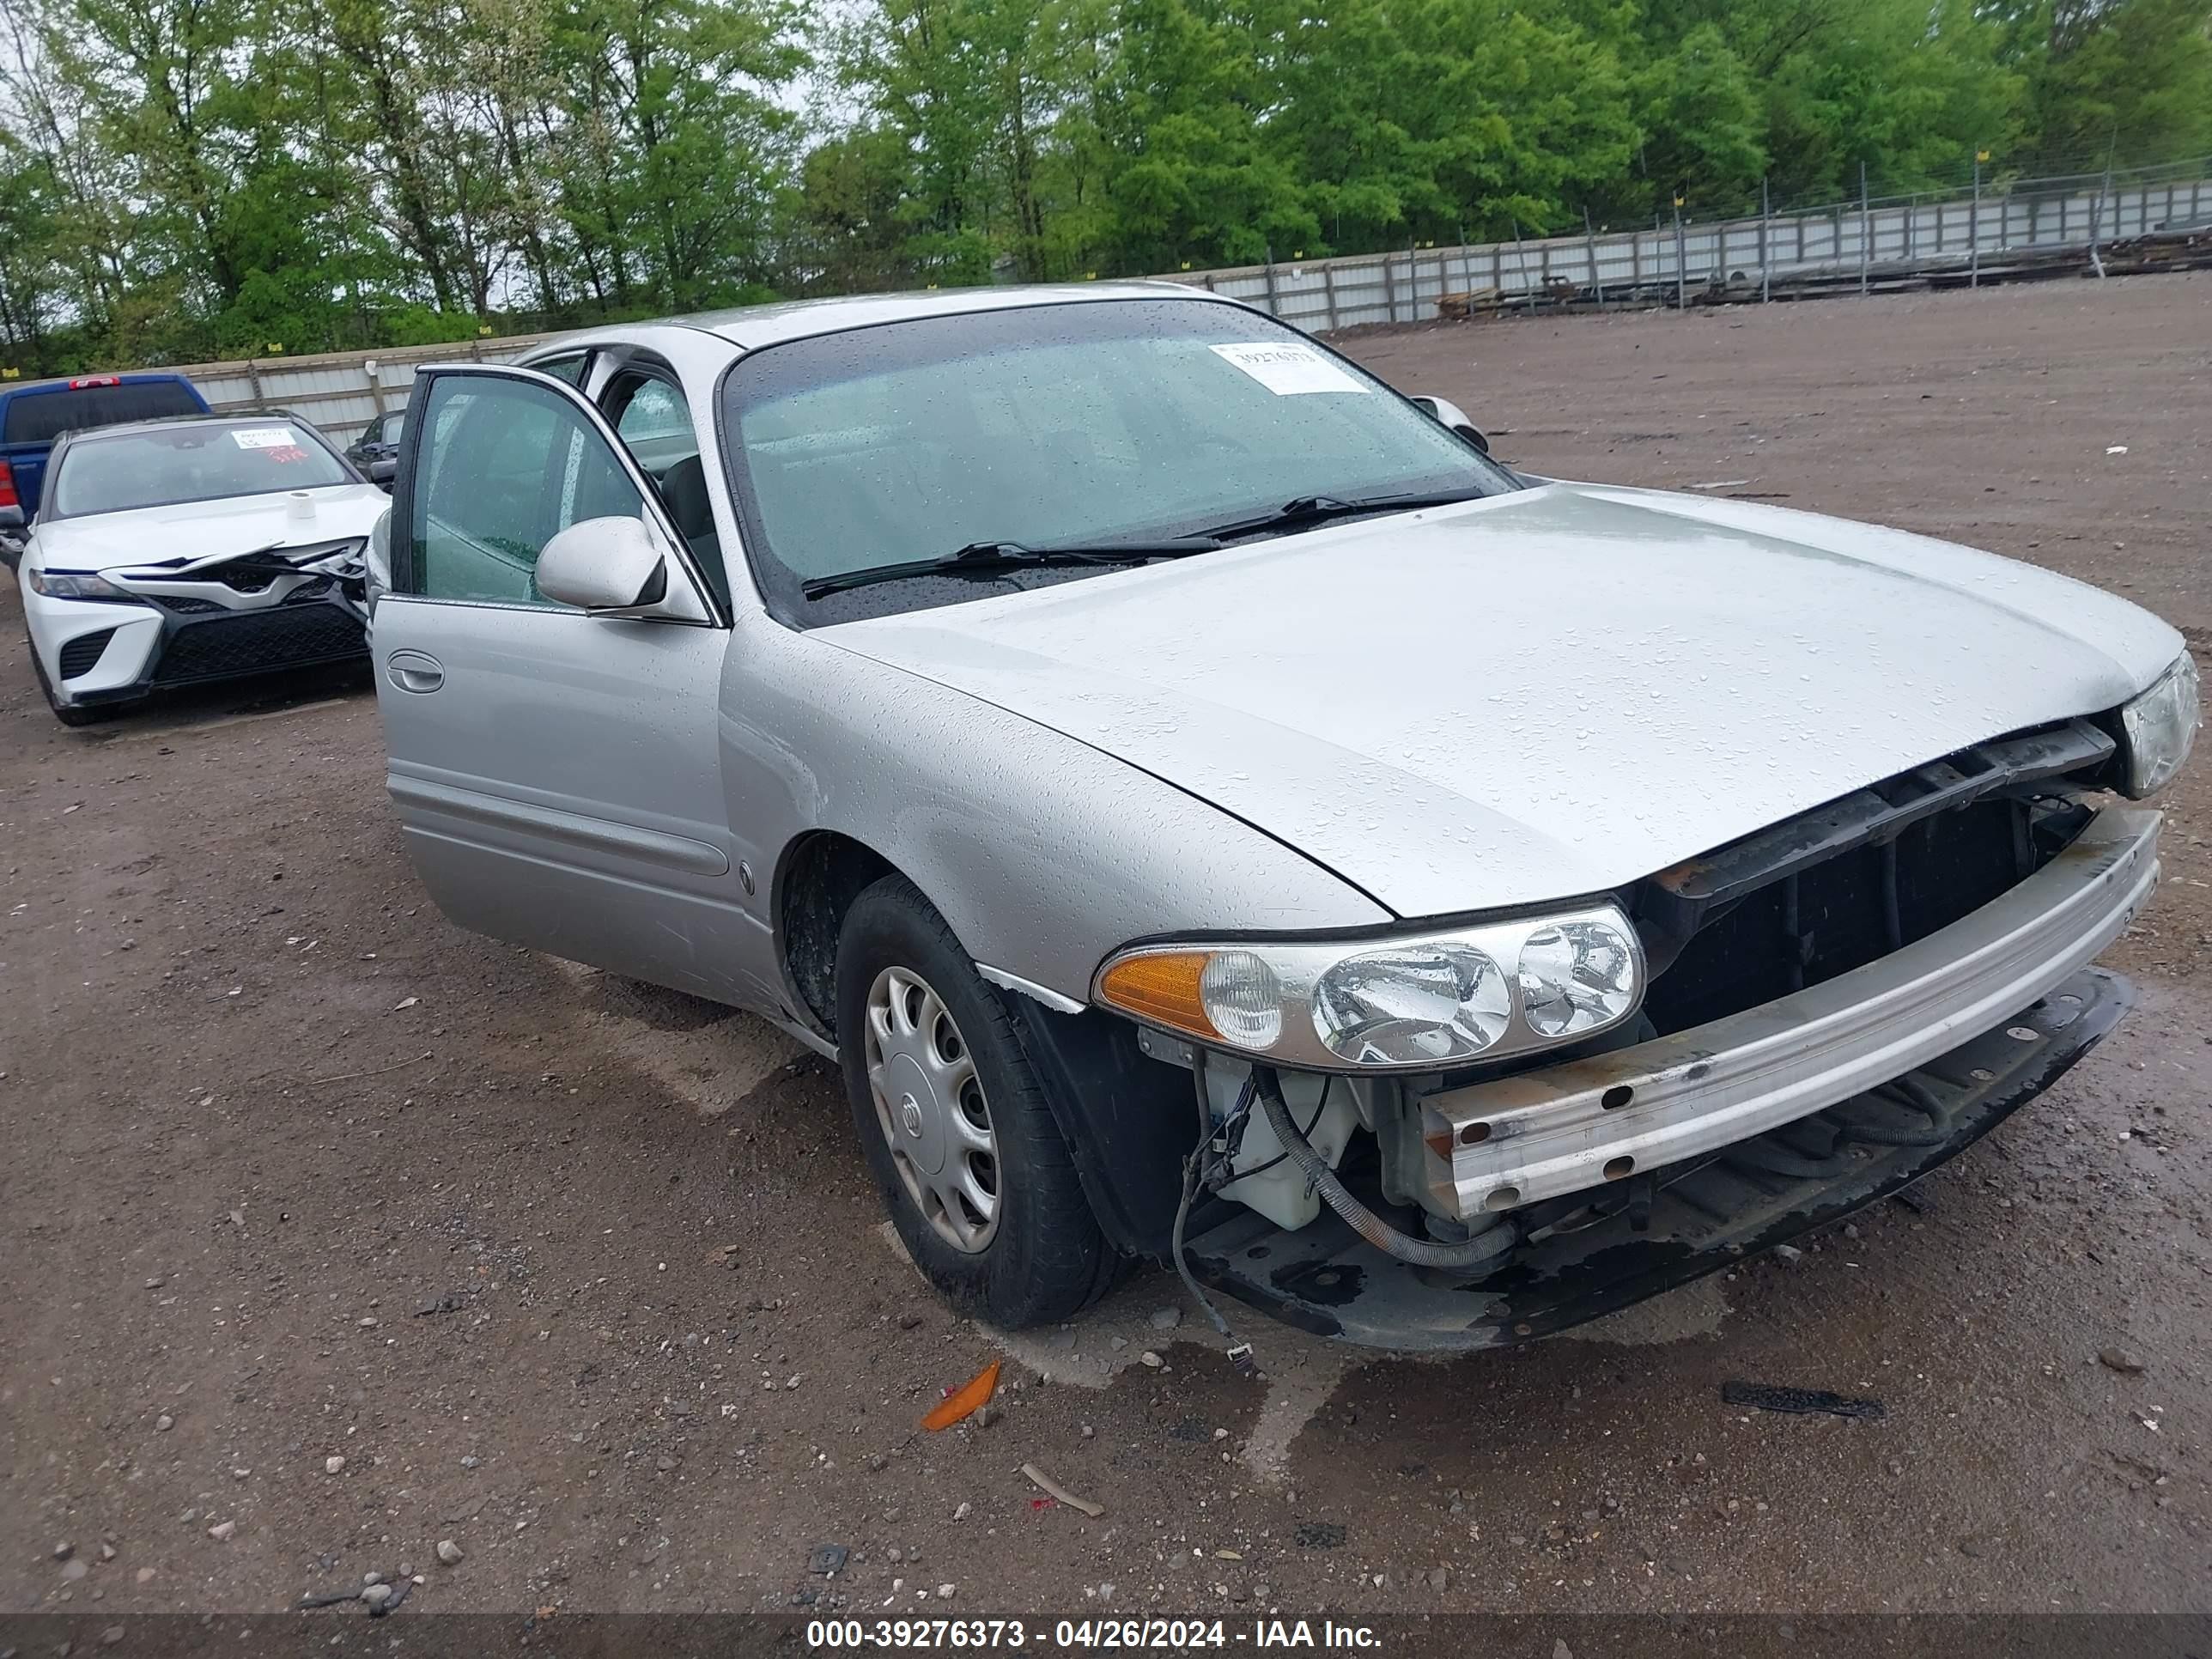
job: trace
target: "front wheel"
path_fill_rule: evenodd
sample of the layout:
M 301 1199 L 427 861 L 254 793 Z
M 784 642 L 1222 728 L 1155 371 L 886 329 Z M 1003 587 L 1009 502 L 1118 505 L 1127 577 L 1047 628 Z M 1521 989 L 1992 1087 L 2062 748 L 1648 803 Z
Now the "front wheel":
M 1012 1328 L 1063 1320 L 1092 1301 L 1107 1285 L 1115 1262 L 1083 1194 L 1073 1160 L 1011 1021 L 944 921 L 908 881 L 890 876 L 856 899 L 840 933 L 837 996 L 842 1064 L 859 1136 L 890 1216 L 906 1249 L 930 1281 L 955 1304 Z

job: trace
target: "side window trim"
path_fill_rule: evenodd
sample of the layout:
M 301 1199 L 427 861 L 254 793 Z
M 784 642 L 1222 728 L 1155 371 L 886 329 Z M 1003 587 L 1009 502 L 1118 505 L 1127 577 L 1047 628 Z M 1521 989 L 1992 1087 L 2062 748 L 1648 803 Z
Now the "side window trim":
M 708 613 L 708 625 L 728 628 L 732 619 L 665 508 L 650 477 L 641 470 L 597 405 L 575 386 L 542 371 L 516 365 L 465 363 L 428 364 L 416 370 L 409 407 L 427 413 L 436 383 L 447 379 L 507 380 L 552 390 L 608 448 L 616 465 L 635 490 Z M 395 478 L 392 509 L 392 589 L 386 598 L 432 603 L 480 603 L 475 600 L 444 601 L 412 591 L 421 585 L 413 532 L 417 465 L 430 421 L 410 421 L 403 429 L 400 461 Z

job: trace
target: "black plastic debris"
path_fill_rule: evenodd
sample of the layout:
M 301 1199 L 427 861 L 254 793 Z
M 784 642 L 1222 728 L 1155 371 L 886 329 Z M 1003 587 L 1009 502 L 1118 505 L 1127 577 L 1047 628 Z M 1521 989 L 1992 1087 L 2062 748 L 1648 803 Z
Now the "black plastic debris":
M 819 1576 L 833 1576 L 843 1571 L 849 1557 L 848 1547 L 836 1544 L 826 1544 L 816 1547 L 810 1556 L 809 1571 Z
M 1346 1542 L 1346 1530 L 1341 1524 L 1324 1522 L 1304 1522 L 1297 1524 L 1295 1533 L 1296 1544 L 1302 1548 L 1333 1549 L 1340 1547 Z
M 1786 1413 L 1828 1414 L 1863 1420 L 1879 1420 L 1886 1417 L 1886 1408 L 1880 1400 L 1851 1398 L 1830 1392 L 1729 1380 L 1722 1384 L 1720 1393 L 1724 1403 Z
M 349 1589 L 336 1593 L 304 1595 L 297 1606 L 303 1611 L 353 1603 L 363 1605 L 371 1618 L 385 1618 L 399 1608 L 415 1587 L 415 1579 L 394 1575 L 380 1579 L 376 1585 Z M 370 1589 L 382 1589 L 386 1594 L 374 1601 L 364 1599 Z

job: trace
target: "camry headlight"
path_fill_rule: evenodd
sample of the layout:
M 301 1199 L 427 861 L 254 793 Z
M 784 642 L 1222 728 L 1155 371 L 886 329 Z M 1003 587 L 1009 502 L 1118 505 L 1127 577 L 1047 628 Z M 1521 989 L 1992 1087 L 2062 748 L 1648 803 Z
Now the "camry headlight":
M 2123 707 L 2119 714 L 2126 744 L 2124 793 L 2137 799 L 2154 793 L 2172 780 L 2189 754 L 2200 719 L 2199 675 L 2192 657 L 2185 651 L 2150 688 Z
M 1636 933 L 1616 906 L 1606 904 L 1563 914 L 1474 925 L 1393 939 L 1332 942 L 1239 942 L 1168 944 L 1133 947 L 1107 960 L 1094 982 L 1096 1000 L 1140 1020 L 1216 1045 L 1305 1069 L 1432 1069 L 1573 1042 L 1620 1024 L 1638 1006 L 1644 987 L 1644 963 Z
M 27 567 L 22 572 L 27 584 L 33 592 L 46 597 L 67 599 L 133 600 L 137 598 L 94 573 L 52 572 Z

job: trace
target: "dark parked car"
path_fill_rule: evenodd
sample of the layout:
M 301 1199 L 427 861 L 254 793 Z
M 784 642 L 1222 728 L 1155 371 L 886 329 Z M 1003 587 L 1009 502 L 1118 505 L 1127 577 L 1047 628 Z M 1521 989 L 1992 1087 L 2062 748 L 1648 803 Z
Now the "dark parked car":
M 398 448 L 405 418 L 404 411 L 394 411 L 376 416 L 344 453 L 369 480 L 389 489 L 395 474 Z

